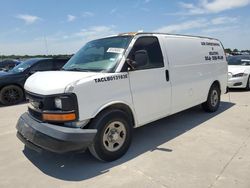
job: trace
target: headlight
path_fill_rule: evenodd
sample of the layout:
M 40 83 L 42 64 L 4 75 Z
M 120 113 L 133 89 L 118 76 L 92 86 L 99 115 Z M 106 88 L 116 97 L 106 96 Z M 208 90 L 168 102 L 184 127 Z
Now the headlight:
M 55 107 L 58 109 L 62 109 L 62 99 L 60 98 L 55 98 L 55 102 L 54 100 L 55 104 Z
M 76 121 L 78 118 L 78 106 L 77 99 L 75 94 L 63 94 L 61 95 L 60 95 L 53 97 L 53 101 L 51 101 L 53 107 L 46 110 L 44 110 L 42 115 L 43 121 L 50 122 L 69 122 Z M 49 103 L 49 99 L 47 102 Z
M 239 73 L 232 76 L 233 77 L 240 77 L 247 76 L 247 74 L 243 73 Z
M 28 99 L 29 99 L 30 103 L 29 108 L 28 108 L 31 115 L 35 117 L 35 118 L 44 122 L 56 122 L 60 123 L 77 121 L 79 118 L 78 106 L 77 97 L 74 93 L 60 94 L 47 96 L 41 95 L 35 95 L 27 93 L 26 93 Z
M 73 111 L 77 110 L 77 101 L 75 95 L 71 95 L 73 94 L 69 95 L 59 95 L 54 98 L 54 108 L 57 109 L 64 111 Z

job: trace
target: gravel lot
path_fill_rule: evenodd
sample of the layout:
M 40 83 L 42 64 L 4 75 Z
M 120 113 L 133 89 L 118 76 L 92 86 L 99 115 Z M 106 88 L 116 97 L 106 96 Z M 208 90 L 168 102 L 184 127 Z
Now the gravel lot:
M 45 188 L 92 187 L 144 187 L 155 188 L 164 187 L 196 188 L 211 187 L 224 187 L 229 188 L 250 187 L 250 92 L 242 90 L 232 90 L 229 94 L 223 95 L 220 110 L 216 113 L 212 114 L 204 113 L 199 106 L 155 122 L 135 130 L 134 137 L 131 147 L 127 154 L 119 160 L 111 163 L 103 163 L 96 160 L 88 153 L 80 154 L 76 154 L 58 155 L 46 152 L 40 154 L 26 148 L 16 137 L 15 125 L 19 116 L 26 110 L 28 104 L 24 104 L 8 107 L 0 107 L 0 188 L 21 188 L 38 187 Z

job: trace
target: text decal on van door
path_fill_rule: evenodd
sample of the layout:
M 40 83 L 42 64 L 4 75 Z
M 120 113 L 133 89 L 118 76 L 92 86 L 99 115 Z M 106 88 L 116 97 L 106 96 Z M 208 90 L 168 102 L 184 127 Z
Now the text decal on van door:
M 95 83 L 106 82 L 113 81 L 117 80 L 126 79 L 128 78 L 128 74 L 124 74 L 122 75 L 118 75 L 105 77 L 94 79 L 95 81 Z
M 223 60 L 224 58 L 224 56 L 220 55 L 219 52 L 216 51 L 210 51 L 208 55 L 206 57 L 205 55 L 205 60 L 208 61 L 212 61 Z M 201 45 L 204 46 L 212 46 L 212 50 L 214 50 L 215 45 L 216 46 L 220 46 L 220 45 L 219 43 L 211 42 L 201 42 Z
M 201 45 L 204 46 L 220 46 L 220 44 L 219 43 L 209 42 L 201 42 Z
M 213 61 L 211 60 L 215 61 L 219 60 L 223 60 L 225 58 L 223 56 L 219 55 L 219 52 L 213 51 L 211 53 L 210 51 L 208 56 L 205 56 L 205 60 L 208 61 Z

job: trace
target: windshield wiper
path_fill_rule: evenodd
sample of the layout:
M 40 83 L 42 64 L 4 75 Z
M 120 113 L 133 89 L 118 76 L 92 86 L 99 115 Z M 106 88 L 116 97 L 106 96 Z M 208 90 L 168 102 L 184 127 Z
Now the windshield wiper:
M 89 72 L 92 70 L 88 69 L 78 68 L 74 68 L 66 69 L 62 68 L 62 70 L 67 71 L 74 71 L 85 72 Z

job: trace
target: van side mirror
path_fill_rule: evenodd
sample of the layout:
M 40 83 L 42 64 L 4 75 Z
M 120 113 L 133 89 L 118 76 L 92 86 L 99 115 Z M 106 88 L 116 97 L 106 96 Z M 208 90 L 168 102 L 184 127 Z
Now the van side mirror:
M 133 62 L 133 64 L 135 68 L 139 67 L 144 66 L 148 63 L 149 60 L 147 51 L 145 50 L 138 50 L 140 51 L 136 51 L 135 54 L 135 62 Z

